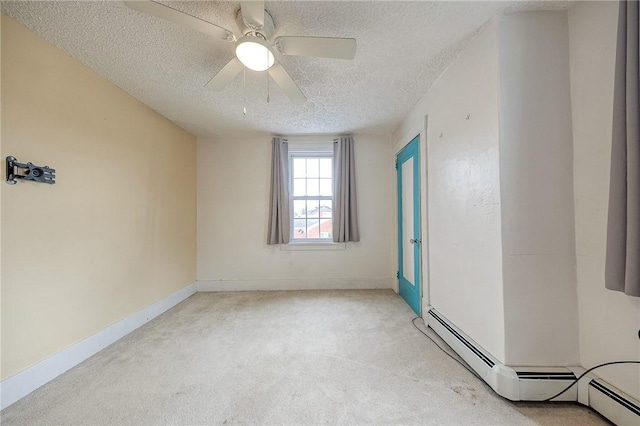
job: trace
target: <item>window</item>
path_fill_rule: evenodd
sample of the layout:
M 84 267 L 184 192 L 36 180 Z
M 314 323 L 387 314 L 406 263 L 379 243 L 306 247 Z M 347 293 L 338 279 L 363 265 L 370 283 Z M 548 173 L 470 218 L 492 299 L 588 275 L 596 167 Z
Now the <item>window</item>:
M 291 188 L 291 242 L 333 242 L 333 155 L 329 152 L 290 152 L 289 156 L 290 164 Z

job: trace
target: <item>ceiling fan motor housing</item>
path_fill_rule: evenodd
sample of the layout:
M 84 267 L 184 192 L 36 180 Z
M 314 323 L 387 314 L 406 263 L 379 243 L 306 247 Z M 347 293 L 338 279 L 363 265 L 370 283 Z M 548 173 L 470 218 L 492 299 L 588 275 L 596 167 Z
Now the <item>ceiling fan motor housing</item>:
M 269 12 L 266 9 L 264 12 L 264 24 L 262 28 L 255 31 L 262 35 L 269 42 L 272 38 L 274 33 L 275 27 L 273 19 Z M 248 34 L 255 32 L 245 21 L 242 16 L 242 11 L 240 8 L 236 14 L 236 22 L 241 32 L 241 35 L 244 36 Z

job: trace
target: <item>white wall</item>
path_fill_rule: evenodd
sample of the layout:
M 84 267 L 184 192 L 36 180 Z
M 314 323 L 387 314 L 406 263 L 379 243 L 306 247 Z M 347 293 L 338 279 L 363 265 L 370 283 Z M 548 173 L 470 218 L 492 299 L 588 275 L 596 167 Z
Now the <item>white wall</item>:
M 427 185 L 423 197 L 428 193 L 428 240 L 430 304 L 498 359 L 504 361 L 504 326 L 500 216 L 497 61 L 497 29 L 495 21 L 491 21 L 455 62 L 430 89 L 428 93 L 409 114 L 394 134 L 394 152 L 408 142 L 407 138 L 420 132 L 428 115 L 428 126 L 426 134 L 427 163 L 423 165 L 423 174 L 427 175 Z
M 640 359 L 640 299 L 604 289 L 604 268 L 608 194 L 617 2 L 579 2 L 568 11 L 568 23 L 563 12 L 538 12 L 505 16 L 489 24 L 408 115 L 393 135 L 393 154 L 414 135 L 420 133 L 428 115 L 426 173 L 428 201 L 431 304 L 495 356 L 511 365 L 569 365 L 579 363 L 586 368 L 607 361 Z M 636 398 L 640 398 L 640 367 L 630 365 L 605 367 L 596 374 Z M 500 179 L 497 172 L 498 108 L 499 92 Z M 502 310 L 502 275 L 494 271 L 504 265 L 504 314 Z M 496 245 L 482 247 L 478 242 L 491 241 L 497 236 L 503 240 Z M 495 313 L 481 328 L 474 324 L 488 314 Z M 502 207 L 502 214 L 491 211 L 491 202 Z M 470 113 L 469 121 L 460 119 Z
M 571 108 L 569 80 L 569 44 L 566 11 L 541 11 L 503 15 L 498 18 L 500 117 L 500 185 L 501 201 L 506 363 L 513 366 L 577 365 L 579 361 L 577 296 L 576 289 L 574 221 L 573 206 Z
M 347 244 L 346 250 L 296 251 L 282 251 L 279 246 L 266 246 L 266 237 L 268 216 L 271 137 L 204 140 L 198 141 L 198 280 L 200 289 L 300 289 L 323 288 L 392 288 L 395 284 L 392 261 L 392 215 L 391 188 L 393 180 L 388 137 L 360 134 L 354 134 L 358 192 L 358 204 L 361 242 Z
M 604 273 L 609 182 L 615 49 L 618 2 L 581 2 L 569 10 L 571 88 L 573 117 L 575 218 L 581 360 L 584 366 L 589 367 L 602 362 L 625 359 L 640 359 L 640 341 L 637 336 L 640 325 L 640 299 L 604 289 Z M 640 367 L 631 365 L 606 367 L 597 371 L 598 376 L 640 400 Z

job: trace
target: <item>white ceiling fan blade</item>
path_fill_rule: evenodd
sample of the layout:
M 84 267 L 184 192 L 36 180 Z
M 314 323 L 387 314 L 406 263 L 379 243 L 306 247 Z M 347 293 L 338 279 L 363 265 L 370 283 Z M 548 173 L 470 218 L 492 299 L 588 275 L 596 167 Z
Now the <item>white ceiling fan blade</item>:
M 264 1 L 241 1 L 241 5 L 242 17 L 246 25 L 250 28 L 254 30 L 258 30 L 262 29 L 264 25 L 264 21 L 265 5 Z
M 280 52 L 286 55 L 307 56 L 342 59 L 353 59 L 356 52 L 356 40 L 352 38 L 311 37 L 295 36 L 283 36 L 276 39 L 274 43 Z
M 243 64 L 235 57 L 231 60 L 215 75 L 205 84 L 205 87 L 216 91 L 220 90 L 230 83 L 243 69 Z
M 307 99 L 288 73 L 279 62 L 275 62 L 273 66 L 268 70 L 270 75 L 286 95 L 287 95 L 293 104 L 303 104 Z
M 235 41 L 236 37 L 232 32 L 226 29 L 209 22 L 162 4 L 149 0 L 124 1 L 124 3 L 129 7 L 135 10 L 155 16 L 175 23 L 216 37 L 226 41 Z

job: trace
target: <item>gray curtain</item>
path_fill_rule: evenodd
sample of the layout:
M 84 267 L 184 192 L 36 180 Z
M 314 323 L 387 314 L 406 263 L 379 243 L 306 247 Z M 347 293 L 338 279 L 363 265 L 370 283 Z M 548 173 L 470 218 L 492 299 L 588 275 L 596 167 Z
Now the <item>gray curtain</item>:
M 352 137 L 341 137 L 334 145 L 334 204 L 333 223 L 333 241 L 336 242 L 360 241 L 357 217 L 356 184 L 354 150 L 354 142 Z
M 611 169 L 605 281 L 607 289 L 623 292 L 632 296 L 640 297 L 640 75 L 639 70 L 640 52 L 639 1 L 620 1 L 615 77 Z
M 288 150 L 287 143 L 284 139 L 278 138 L 272 138 L 272 145 L 271 173 L 270 190 L 270 205 L 267 244 L 271 245 L 278 244 L 285 244 L 289 243 L 290 234 L 289 191 L 288 156 Z

